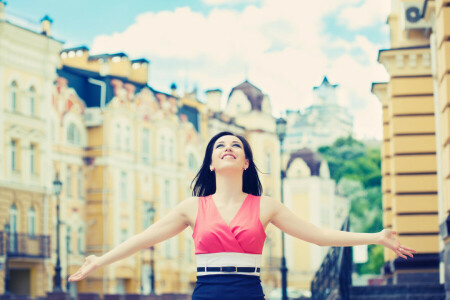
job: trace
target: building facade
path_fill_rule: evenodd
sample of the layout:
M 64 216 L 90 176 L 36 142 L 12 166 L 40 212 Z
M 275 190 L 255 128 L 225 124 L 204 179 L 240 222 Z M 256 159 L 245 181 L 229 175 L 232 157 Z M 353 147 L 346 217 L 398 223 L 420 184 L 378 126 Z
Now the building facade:
M 52 286 L 51 277 L 53 269 L 54 253 L 51 249 L 51 237 L 54 231 L 54 223 L 51 217 L 53 200 L 51 183 L 53 179 L 51 160 L 52 154 L 52 144 L 47 133 L 50 125 L 47 113 L 50 107 L 49 103 L 56 74 L 62 43 L 51 37 L 50 32 L 51 20 L 47 17 L 42 19 L 42 32 L 38 33 L 8 22 L 5 15 L 5 3 L 0 0 L 0 142 L 0 226 L 2 245 L 0 254 L 1 258 L 0 279 L 3 284 L 6 277 L 5 268 L 8 267 L 11 292 L 36 296 L 45 294 Z M 0 284 L 0 294 L 4 292 L 4 285 Z
M 418 253 L 414 260 L 402 261 L 389 251 L 385 252 L 385 274 L 389 283 L 434 282 L 448 282 L 449 275 L 447 255 L 449 196 L 446 187 L 449 167 L 448 152 L 448 140 L 449 124 L 447 120 L 447 103 L 450 96 L 448 86 L 448 62 L 450 58 L 448 40 L 450 32 L 450 1 L 392 1 L 392 8 L 388 20 L 391 32 L 391 49 L 380 50 L 378 59 L 386 68 L 392 78 L 387 83 L 373 83 L 372 92 L 378 96 L 383 107 L 383 124 L 382 171 L 383 207 L 384 211 L 383 222 L 385 227 L 395 229 L 398 233 L 400 242 L 416 249 Z

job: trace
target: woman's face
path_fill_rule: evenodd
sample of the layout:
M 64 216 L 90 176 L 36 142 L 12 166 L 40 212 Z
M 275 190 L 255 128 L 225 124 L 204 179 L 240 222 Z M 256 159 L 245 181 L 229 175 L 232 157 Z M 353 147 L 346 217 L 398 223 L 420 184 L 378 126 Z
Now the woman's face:
M 248 168 L 249 162 L 245 155 L 244 147 L 240 139 L 234 136 L 230 135 L 226 135 L 219 138 L 214 144 L 212 153 L 210 169 L 213 171 L 219 171 L 233 169 L 242 171 Z

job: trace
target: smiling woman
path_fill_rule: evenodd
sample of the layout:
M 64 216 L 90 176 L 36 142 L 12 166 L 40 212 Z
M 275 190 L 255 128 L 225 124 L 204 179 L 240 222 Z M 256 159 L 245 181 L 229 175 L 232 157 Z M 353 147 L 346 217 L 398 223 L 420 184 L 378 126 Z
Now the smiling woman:
M 72 281 L 79 281 L 95 270 L 132 254 L 142 249 L 147 248 L 170 238 L 184 230 L 188 226 L 192 228 L 197 264 L 197 283 L 191 299 L 264 299 L 260 278 L 261 255 L 266 237 L 265 230 L 270 222 L 283 231 L 299 239 L 321 246 L 348 246 L 368 244 L 380 244 L 391 249 L 402 258 L 413 257 L 414 250 L 399 244 L 393 231 L 387 229 L 377 233 L 354 233 L 320 228 L 299 218 L 277 200 L 262 195 L 262 188 L 250 146 L 244 137 L 228 132 L 221 132 L 213 137 L 207 145 L 203 163 L 193 182 L 193 196 L 181 202 L 167 215 L 151 225 L 144 231 L 128 239 L 115 248 L 99 257 L 92 255 L 86 258 L 83 266 L 68 279 Z

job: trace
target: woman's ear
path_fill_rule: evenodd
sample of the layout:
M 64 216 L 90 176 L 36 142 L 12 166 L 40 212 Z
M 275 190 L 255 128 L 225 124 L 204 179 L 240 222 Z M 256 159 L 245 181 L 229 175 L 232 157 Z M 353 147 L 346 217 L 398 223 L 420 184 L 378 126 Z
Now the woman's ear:
M 244 166 L 244 170 L 247 170 L 249 166 L 249 160 L 247 159 L 246 158 Z
M 213 172 L 214 170 L 214 168 L 211 164 L 210 166 L 210 171 Z

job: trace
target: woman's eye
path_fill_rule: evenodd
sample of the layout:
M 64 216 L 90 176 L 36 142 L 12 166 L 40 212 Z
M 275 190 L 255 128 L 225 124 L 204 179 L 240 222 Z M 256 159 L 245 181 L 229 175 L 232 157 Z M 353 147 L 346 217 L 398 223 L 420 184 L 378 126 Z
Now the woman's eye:
M 240 148 L 242 147 L 238 144 L 234 144 L 233 146 L 236 146 Z
M 222 144 L 220 144 L 215 147 L 218 148 L 224 145 Z

